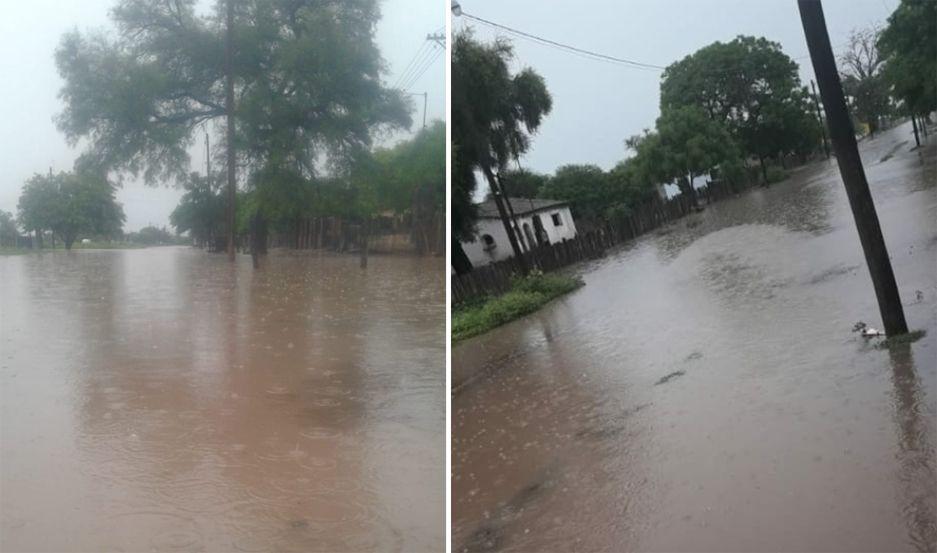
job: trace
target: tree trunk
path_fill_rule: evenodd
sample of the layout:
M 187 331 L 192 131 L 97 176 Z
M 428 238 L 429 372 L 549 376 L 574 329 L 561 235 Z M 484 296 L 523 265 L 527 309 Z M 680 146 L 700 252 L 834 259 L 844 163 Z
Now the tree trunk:
M 482 169 L 492 191 L 499 214 L 500 218 L 508 236 L 509 241 L 522 274 L 521 276 L 527 276 L 529 272 L 527 261 L 520 247 L 504 204 L 501 190 L 491 170 L 486 164 L 482 164 Z
M 927 122 L 927 117 L 925 116 L 921 116 L 920 118 L 920 122 L 921 130 L 925 139 L 928 137 Z
M 459 240 L 453 237 L 451 244 L 452 258 L 452 266 L 456 273 L 460 275 L 470 273 L 473 269 L 473 267 Z
M 234 68 L 233 51 L 234 0 L 226 0 L 227 7 L 225 37 L 225 96 L 226 130 L 227 182 L 227 254 L 230 261 L 235 260 L 236 163 L 234 142 L 235 138 L 234 103 L 234 91 L 233 72 Z
M 917 148 L 920 144 L 919 132 L 916 117 L 912 114 L 911 119 L 913 128 L 913 132 Z
M 764 184 L 766 186 L 769 184 L 768 181 L 767 171 L 764 157 L 763 156 L 759 156 L 759 157 Z
M 63 236 L 63 240 L 65 247 L 65 249 L 70 251 L 74 242 L 75 238 L 74 236 L 66 235 Z M 54 233 L 53 235 L 53 250 L 54 248 Z
M 370 217 L 366 217 L 362 223 L 361 228 L 360 247 L 361 249 L 360 266 L 363 269 L 367 268 L 368 262 L 369 244 L 370 222 Z

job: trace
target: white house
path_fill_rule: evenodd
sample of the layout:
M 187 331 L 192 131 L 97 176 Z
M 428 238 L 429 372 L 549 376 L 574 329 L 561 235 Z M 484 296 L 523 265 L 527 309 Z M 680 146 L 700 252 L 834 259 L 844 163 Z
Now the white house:
M 524 243 L 529 246 L 555 243 L 576 237 L 577 231 L 568 204 L 562 201 L 542 199 L 511 198 L 510 202 L 522 234 Z M 480 266 L 511 257 L 513 252 L 494 200 L 489 200 L 477 206 L 479 216 L 475 241 L 462 243 L 462 247 L 473 266 Z

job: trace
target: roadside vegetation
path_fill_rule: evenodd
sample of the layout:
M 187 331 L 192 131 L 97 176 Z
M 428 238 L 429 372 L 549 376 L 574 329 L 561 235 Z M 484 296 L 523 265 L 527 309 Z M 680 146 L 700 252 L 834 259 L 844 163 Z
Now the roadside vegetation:
M 455 342 L 475 336 L 536 311 L 549 302 L 582 286 L 583 282 L 577 278 L 559 275 L 532 274 L 528 277 L 518 278 L 513 284 L 511 290 L 502 295 L 461 305 L 453 309 L 452 318 L 452 341 Z

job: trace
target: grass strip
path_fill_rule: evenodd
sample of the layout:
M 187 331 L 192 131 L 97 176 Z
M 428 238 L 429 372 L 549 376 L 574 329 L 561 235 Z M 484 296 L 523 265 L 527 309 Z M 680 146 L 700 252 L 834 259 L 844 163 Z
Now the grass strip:
M 453 309 L 452 317 L 452 339 L 453 343 L 484 333 L 492 329 L 536 311 L 557 297 L 572 291 L 584 285 L 580 279 L 566 276 L 537 274 L 514 280 L 510 290 L 504 294 L 461 305 Z

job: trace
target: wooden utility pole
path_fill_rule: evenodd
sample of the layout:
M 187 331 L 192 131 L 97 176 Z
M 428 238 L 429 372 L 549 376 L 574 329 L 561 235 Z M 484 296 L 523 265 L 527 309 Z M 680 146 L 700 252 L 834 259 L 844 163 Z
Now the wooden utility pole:
M 426 116 L 427 104 L 428 94 L 429 93 L 425 92 L 422 94 L 424 99 L 423 114 L 423 124 L 422 126 L 425 130 L 426 126 Z
M 817 95 L 815 83 L 811 80 L 812 97 L 814 101 L 818 122 L 820 126 L 823 146 L 826 157 L 828 160 L 830 156 L 829 144 L 828 146 L 826 131 L 826 126 L 824 122 Z
M 225 96 L 226 130 L 227 182 L 227 254 L 230 261 L 235 261 L 235 220 L 236 198 L 236 166 L 234 142 L 235 138 L 234 105 L 233 60 L 233 52 L 234 0 L 226 0 L 227 7 L 225 41 Z
M 839 168 L 845 187 L 875 291 L 883 324 L 887 335 L 900 335 L 908 332 L 897 285 L 861 160 L 830 42 L 822 7 L 820 0 L 798 0 L 798 5 L 812 63 L 820 91 Z

